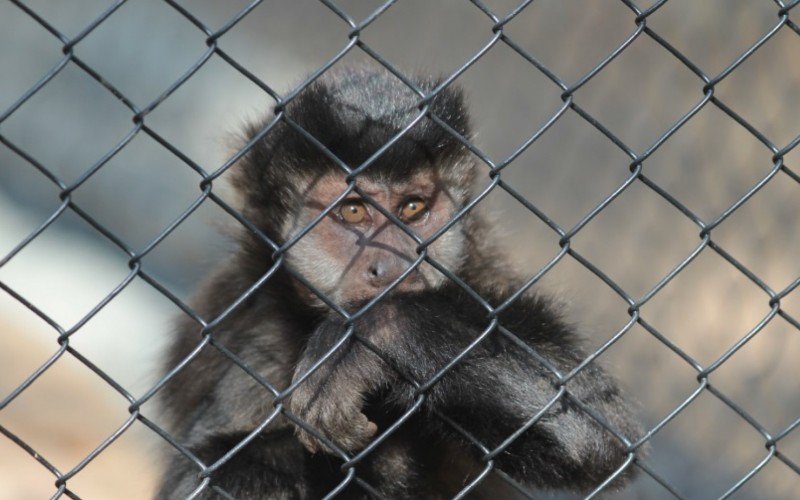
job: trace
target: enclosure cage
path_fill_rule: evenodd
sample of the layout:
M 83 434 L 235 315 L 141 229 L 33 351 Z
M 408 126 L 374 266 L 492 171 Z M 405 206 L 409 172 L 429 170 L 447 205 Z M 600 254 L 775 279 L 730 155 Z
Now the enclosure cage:
M 147 498 L 155 492 L 165 448 L 186 456 L 197 469 L 196 495 L 215 490 L 214 473 L 277 417 L 303 424 L 282 403 L 300 382 L 277 388 L 214 338 L 214 328 L 284 265 L 283 256 L 306 232 L 286 241 L 271 241 L 239 211 L 227 182 L 232 167 L 253 147 L 230 139 L 247 119 L 269 117 L 255 138 L 264 138 L 281 122 L 316 140 L 288 117 L 285 107 L 323 75 L 347 65 L 369 65 L 391 74 L 419 94 L 417 121 L 431 121 L 452 136 L 480 166 L 479 194 L 444 227 L 452 227 L 475 204 L 491 205 L 510 264 L 524 277 L 524 286 L 498 305 L 473 297 L 488 312 L 484 336 L 502 334 L 496 314 L 532 286 L 557 296 L 571 322 L 585 334 L 589 356 L 569 373 L 551 372 L 557 391 L 545 407 L 532 409 L 523 433 L 570 393 L 570 379 L 597 362 L 618 378 L 645 430 L 626 437 L 588 406 L 583 409 L 625 445 L 627 461 L 587 495 L 617 498 L 794 498 L 800 490 L 800 198 L 800 33 L 798 0 L 602 0 L 485 0 L 426 2 L 421 0 L 213 1 L 10 0 L 0 4 L 0 444 L 0 498 Z M 215 461 L 202 461 L 165 429 L 154 397 L 193 357 L 163 373 L 159 364 L 179 316 L 197 323 L 197 348 L 214 349 L 254 377 L 273 403 L 260 428 Z M 236 245 L 225 234 L 231 227 L 255 233 L 274 253 L 271 268 L 219 317 L 201 317 L 191 306 L 190 295 Z M 572 498 L 586 495 L 533 490 L 512 480 L 493 460 L 509 443 L 493 448 L 456 428 L 471 443 L 482 464 L 457 495 L 463 498 L 486 481 L 504 482 L 520 498 Z M 473 113 L 474 136 L 464 138 L 429 108 L 430 100 L 450 85 L 463 87 Z M 363 453 L 339 452 L 341 481 L 329 497 L 352 485 L 374 493 L 358 473 L 360 461 L 392 433 L 380 432 Z M 330 157 L 353 182 L 403 134 L 404 130 L 359 166 Z M 443 82 L 430 92 L 417 88 L 410 76 L 416 74 L 440 75 Z M 617 475 L 636 470 L 636 479 L 621 491 L 607 491 Z M 412 381 L 425 389 L 447 376 L 466 351 L 429 380 Z M 431 242 L 419 240 L 417 265 L 434 263 L 426 251 Z M 321 296 L 348 324 L 357 319 Z M 442 268 L 447 279 L 465 287 L 460 277 Z M 544 362 L 529 345 L 531 364 Z

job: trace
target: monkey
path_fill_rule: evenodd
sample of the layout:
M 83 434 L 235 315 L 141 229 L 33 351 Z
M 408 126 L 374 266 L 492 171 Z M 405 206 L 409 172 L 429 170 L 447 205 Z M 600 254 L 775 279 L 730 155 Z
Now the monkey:
M 241 199 L 238 209 L 243 222 L 232 255 L 202 284 L 191 305 L 204 324 L 187 316 L 180 320 L 163 367 L 168 380 L 159 391 L 167 430 L 183 452 L 172 450 L 156 498 L 310 499 L 336 495 L 340 498 L 453 498 L 488 468 L 493 473 L 471 493 L 497 496 L 495 470 L 526 488 L 588 492 L 601 485 L 621 488 L 634 474 L 632 462 L 642 450 L 630 444 L 642 431 L 616 381 L 594 360 L 588 363 L 583 339 L 552 299 L 531 287 L 510 267 L 481 203 L 474 204 L 480 167 L 463 142 L 473 136 L 463 89 L 426 75 L 409 80 L 416 90 L 384 69 L 365 65 L 330 69 L 272 114 L 247 126 L 239 140 L 250 147 L 232 168 L 232 184 Z M 348 169 L 369 165 L 348 178 Z

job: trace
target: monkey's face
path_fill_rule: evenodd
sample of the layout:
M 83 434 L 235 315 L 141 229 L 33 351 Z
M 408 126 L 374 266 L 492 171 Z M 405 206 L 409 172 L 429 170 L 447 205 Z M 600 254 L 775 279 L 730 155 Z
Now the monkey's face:
M 330 299 L 341 306 L 366 300 L 380 293 L 407 271 L 419 257 L 416 241 L 375 207 L 353 192 L 342 201 L 335 203 L 347 187 L 342 174 L 327 174 L 312 180 L 308 185 L 296 214 L 283 228 L 283 237 L 288 239 L 301 230 L 329 206 L 336 205 L 312 230 L 301 238 L 287 253 L 287 262 Z M 432 171 L 422 171 L 404 183 L 389 184 L 361 178 L 356 184 L 385 210 L 397 216 L 417 236 L 424 242 L 452 218 L 459 205 L 458 194 L 447 188 L 447 184 Z M 461 223 L 456 223 L 428 247 L 428 255 L 446 268 L 455 271 L 461 264 L 464 251 L 464 237 Z M 445 277 L 427 262 L 423 262 L 401 281 L 394 291 L 407 292 L 440 287 Z M 311 292 L 301 287 L 311 303 L 321 303 Z

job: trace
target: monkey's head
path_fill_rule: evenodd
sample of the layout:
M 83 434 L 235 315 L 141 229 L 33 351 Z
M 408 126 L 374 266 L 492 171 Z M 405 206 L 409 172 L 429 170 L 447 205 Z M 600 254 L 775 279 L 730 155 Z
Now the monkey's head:
M 286 123 L 280 122 L 262 139 L 258 140 L 235 169 L 234 185 L 244 197 L 243 214 L 278 242 L 288 241 L 330 206 L 335 207 L 288 251 L 285 260 L 319 290 L 341 305 L 373 298 L 405 272 L 418 258 L 418 243 L 376 207 L 354 191 L 342 197 L 347 190 L 346 173 L 319 146 Z M 476 166 L 457 139 L 427 117 L 422 118 L 356 178 L 356 185 L 384 209 L 398 218 L 423 241 L 431 237 L 471 199 Z M 287 116 L 352 169 L 358 168 L 420 115 L 419 96 L 389 72 L 366 68 L 350 68 L 326 73 L 298 95 L 284 110 Z M 455 273 L 463 265 L 467 249 L 465 230 L 471 214 L 438 237 L 428 248 L 428 256 Z M 429 109 L 465 138 L 470 136 L 469 120 L 461 90 L 449 85 L 430 102 Z M 442 286 L 444 275 L 424 261 L 395 288 L 401 292 Z M 245 139 L 252 139 L 273 117 L 249 127 Z M 434 88 L 438 81 L 420 78 L 414 82 L 426 92 Z M 315 302 L 311 293 L 305 290 L 311 304 Z

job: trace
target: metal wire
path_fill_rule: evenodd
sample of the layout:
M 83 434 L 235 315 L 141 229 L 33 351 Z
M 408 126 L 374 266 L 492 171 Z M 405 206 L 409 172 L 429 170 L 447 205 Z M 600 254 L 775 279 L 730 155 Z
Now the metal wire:
M 503 18 L 480 0 L 471 0 L 471 5 L 486 17 L 486 43 L 429 93 L 421 90 L 363 39 L 360 33 L 393 6 L 393 0 L 384 3 L 359 23 L 331 0 L 320 1 L 350 29 L 336 54 L 283 96 L 253 74 L 220 47 L 218 42 L 262 2 L 254 0 L 215 31 L 192 14 L 191 8 L 170 0 L 164 2 L 205 36 L 206 50 L 183 73 L 151 102 L 137 105 L 74 52 L 83 40 L 127 2 L 117 1 L 71 38 L 21 0 L 9 1 L 51 34 L 60 45 L 63 55 L 54 66 L 5 110 L 0 110 L 0 126 L 68 66 L 78 67 L 129 110 L 133 125 L 125 136 L 70 185 L 0 132 L 0 143 L 57 187 L 60 203 L 50 216 L 0 260 L 1 269 L 67 212 L 75 214 L 128 256 L 129 274 L 73 326 L 61 325 L 2 280 L 0 289 L 55 329 L 57 346 L 52 355 L 21 384 L 0 401 L 0 411 L 8 406 L 59 359 L 68 355 L 80 362 L 129 402 L 128 419 L 70 470 L 61 471 L 8 428 L 0 427 L 0 433 L 40 463 L 54 477 L 55 497 L 79 498 L 68 487 L 69 481 L 125 432 L 138 420 L 195 464 L 199 476 L 192 498 L 211 488 L 229 498 L 229 494 L 213 484 L 213 474 L 281 414 L 321 440 L 342 459 L 341 482 L 328 495 L 331 499 L 352 483 L 375 495 L 380 495 L 358 475 L 358 464 L 422 406 L 429 390 L 486 337 L 492 333 L 505 336 L 530 356 L 530 360 L 553 373 L 554 397 L 494 450 L 486 446 L 444 414 L 437 417 L 474 445 L 484 458 L 484 468 L 455 498 L 464 497 L 493 470 L 527 498 L 535 496 L 497 468 L 494 458 L 563 398 L 571 400 L 621 441 L 628 451 L 628 459 L 589 496 L 598 494 L 629 466 L 652 478 L 669 495 L 681 498 L 679 490 L 662 477 L 636 452 L 704 393 L 713 395 L 762 436 L 766 451 L 762 460 L 740 477 L 721 498 L 730 497 L 771 461 L 780 461 L 800 476 L 800 466 L 780 451 L 781 441 L 800 427 L 800 417 L 775 435 L 711 383 L 710 376 L 778 316 L 800 331 L 800 321 L 780 306 L 782 300 L 800 286 L 800 276 L 783 290 L 775 291 L 713 239 L 715 230 L 762 188 L 779 177 L 800 184 L 800 175 L 785 164 L 785 157 L 800 144 L 800 135 L 782 146 L 774 143 L 715 94 L 715 88 L 780 31 L 800 35 L 800 27 L 789 17 L 800 1 L 774 0 L 776 22 L 717 75 L 708 75 L 649 26 L 647 20 L 668 2 L 660 0 L 644 10 L 631 0 L 620 1 L 636 15 L 627 38 L 575 82 L 565 81 L 505 32 L 505 28 L 534 1 L 525 0 Z M 213 182 L 281 122 L 303 134 L 348 175 L 349 186 L 340 198 L 355 190 L 417 241 L 419 257 L 405 274 L 358 312 L 349 315 L 286 265 L 283 254 L 308 232 L 333 206 L 284 243 L 272 241 L 214 192 Z M 414 386 L 417 399 L 404 415 L 356 455 L 348 454 L 286 408 L 282 402 L 353 335 L 352 323 L 424 261 L 466 290 L 487 312 L 487 324 L 481 336 L 428 380 L 415 380 L 404 373 L 405 380 Z M 421 242 L 403 223 L 356 187 L 354 180 L 420 120 L 431 120 L 458 140 L 488 167 L 488 186 L 433 237 Z M 419 95 L 418 117 L 361 165 L 347 165 L 283 113 L 285 106 L 346 55 L 359 50 L 399 78 Z M 281 268 L 285 268 L 344 318 L 348 329 L 324 357 L 287 389 L 281 392 L 213 337 L 214 328 L 251 296 Z M 206 201 L 221 207 L 274 251 L 275 264 L 238 299 L 215 318 L 203 318 L 141 267 L 142 260 Z M 506 158 L 496 162 L 432 112 L 426 104 L 498 44 L 509 47 L 559 88 L 562 105 Z M 213 348 L 240 367 L 272 395 L 274 409 L 254 431 L 215 462 L 205 464 L 168 433 L 140 412 L 142 406 L 205 348 Z M 203 329 L 195 349 L 140 397 L 134 396 L 70 345 L 70 338 L 138 277 L 189 316 Z M 428 254 L 428 247 L 494 189 L 505 191 L 554 232 L 562 250 L 496 308 Z M 498 321 L 498 315 L 563 259 L 571 259 L 593 273 L 628 304 L 629 322 L 570 373 L 560 373 L 548 360 L 518 338 Z M 772 164 L 770 172 L 713 220 L 705 221 L 644 173 L 643 163 L 703 108 L 715 106 L 766 147 L 765 160 Z M 149 136 L 200 177 L 198 198 L 142 249 L 131 248 L 77 204 L 71 194 L 99 171 L 139 134 Z M 570 393 L 570 380 L 638 324 L 698 373 L 696 389 L 634 443 Z M 715 361 L 704 366 L 649 324 L 640 310 L 705 249 L 715 253 L 763 291 L 769 312 Z M 207 172 L 147 125 L 147 118 L 215 55 L 275 100 L 275 116 L 259 133 L 213 172 Z M 570 112 L 595 128 L 630 159 L 628 177 L 570 228 L 562 227 L 502 178 L 503 170 Z M 699 229 L 697 246 L 642 296 L 632 296 L 570 243 L 595 218 L 636 183 L 663 198 Z M 641 37 L 655 41 L 697 77 L 698 101 L 647 148 L 637 152 L 580 105 L 580 90 Z

